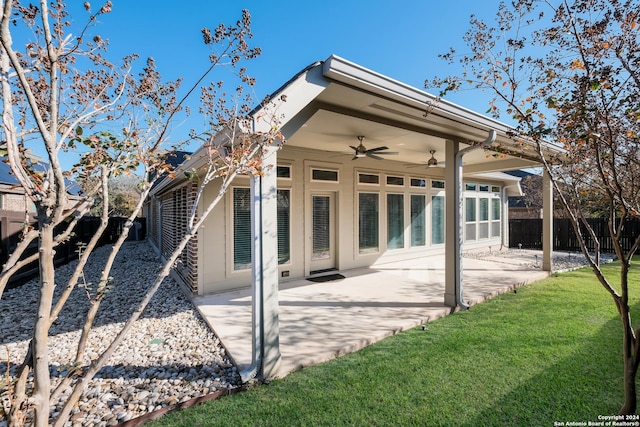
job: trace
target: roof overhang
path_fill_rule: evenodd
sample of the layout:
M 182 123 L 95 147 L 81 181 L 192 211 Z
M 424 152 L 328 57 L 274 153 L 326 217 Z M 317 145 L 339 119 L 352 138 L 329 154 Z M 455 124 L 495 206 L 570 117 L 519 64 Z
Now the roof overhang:
M 530 168 L 540 166 L 536 143 L 525 139 L 516 140 L 512 137 L 514 129 L 496 120 L 442 99 L 336 56 L 332 55 L 324 61 L 314 63 L 303 69 L 269 97 L 270 102 L 262 104 L 252 111 L 254 131 L 267 131 L 273 126 L 273 121 L 259 119 L 277 116 L 287 146 L 325 151 L 334 156 L 354 157 L 349 146 L 358 144 L 357 136 L 365 136 L 364 143 L 368 148 L 384 146 L 399 154 L 384 160 L 411 165 L 425 164 L 431 156 L 430 151 L 435 149 L 435 157 L 440 164 L 444 163 L 447 143 L 458 142 L 461 148 L 477 144 L 486 139 L 491 130 L 496 132 L 496 140 L 491 147 L 472 151 L 463 157 L 464 175 Z M 207 157 L 196 152 L 179 170 L 185 170 L 201 166 Z M 563 153 L 562 149 L 550 143 L 542 143 L 544 155 L 557 155 Z M 154 193 L 171 184 L 162 183 Z
M 297 75 L 270 98 L 277 101 L 283 95 L 287 101 L 281 105 L 282 129 L 289 145 L 323 150 L 352 156 L 348 145 L 357 145 L 357 136 L 364 135 L 367 148 L 383 145 L 400 154 L 388 160 L 406 163 L 419 163 L 428 161 L 430 150 L 435 150 L 437 160 L 444 161 L 445 144 L 455 141 L 467 146 L 483 141 L 492 129 L 498 134 L 493 149 L 477 150 L 464 157 L 465 173 L 473 173 L 519 169 L 539 166 L 536 144 L 532 141 L 512 139 L 513 129 L 505 124 L 365 68 L 334 55 L 324 61 L 313 64 Z M 562 150 L 551 144 L 544 143 L 542 147 L 546 154 L 560 154 Z
M 521 178 L 501 172 L 487 172 L 489 173 L 471 174 L 466 176 L 467 179 L 477 179 L 480 183 L 482 179 L 483 180 L 499 181 L 503 184 L 502 188 L 505 192 L 507 197 L 518 196 L 522 196 L 523 194 L 522 189 L 520 184 Z

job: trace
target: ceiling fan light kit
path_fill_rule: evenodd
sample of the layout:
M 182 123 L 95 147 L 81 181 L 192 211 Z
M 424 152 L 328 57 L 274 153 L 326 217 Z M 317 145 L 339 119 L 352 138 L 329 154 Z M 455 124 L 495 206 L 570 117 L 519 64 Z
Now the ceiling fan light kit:
M 386 146 L 377 147 L 372 149 L 368 149 L 363 145 L 364 136 L 356 136 L 359 141 L 358 147 L 350 146 L 354 151 L 354 156 L 352 160 L 354 160 L 358 158 L 369 157 L 373 158 L 377 160 L 381 160 L 384 159 L 378 155 L 395 155 L 399 153 L 395 152 L 383 151 L 389 148 Z
M 433 149 L 429 151 L 431 155 L 431 157 L 427 162 L 427 168 L 437 167 L 438 166 L 438 162 L 436 158 L 434 157 L 435 151 Z

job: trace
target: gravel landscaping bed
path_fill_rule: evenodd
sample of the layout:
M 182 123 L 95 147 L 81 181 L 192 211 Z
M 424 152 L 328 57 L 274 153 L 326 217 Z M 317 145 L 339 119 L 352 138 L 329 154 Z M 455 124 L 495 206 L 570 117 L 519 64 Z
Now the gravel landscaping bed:
M 518 249 L 513 249 L 509 248 L 495 251 L 469 251 L 462 254 L 466 258 L 470 258 L 483 260 L 492 259 L 496 259 L 513 260 L 513 263 L 523 268 L 535 269 L 541 268 L 542 260 L 542 251 L 538 250 Z M 552 266 L 553 272 L 562 272 L 584 267 L 589 265 L 582 252 L 566 252 L 554 251 L 552 257 Z M 603 252 L 600 256 L 600 264 L 612 262 L 616 258 L 614 254 L 605 254 Z
M 114 425 L 153 411 L 217 391 L 238 387 L 241 383 L 237 370 L 229 360 L 219 340 L 202 319 L 194 306 L 174 281 L 168 278 L 164 282 L 141 317 L 135 324 L 120 347 L 87 388 L 72 416 L 70 426 L 99 426 Z M 152 284 L 160 268 L 160 261 L 147 242 L 126 242 L 112 269 L 113 289 L 102 303 L 87 350 L 85 364 L 96 358 L 117 333 Z M 4 292 L 0 304 L 0 376 L 6 378 L 8 354 L 12 375 L 23 360 L 32 331 L 38 296 L 38 284 L 36 280 Z M 65 374 L 73 358 L 85 314 L 89 304 L 85 289 L 77 286 L 60 317 L 51 328 L 49 345 L 51 357 L 50 368 L 54 388 Z M 85 270 L 86 282 L 95 284 L 111 245 L 96 250 Z M 74 262 L 56 269 L 59 286 L 55 292 L 59 295 L 76 262 Z M 6 386 L 0 389 L 0 396 L 6 410 L 9 403 Z M 61 409 L 58 402 L 51 409 L 52 416 Z M 6 421 L 0 419 L 0 427 L 6 425 Z

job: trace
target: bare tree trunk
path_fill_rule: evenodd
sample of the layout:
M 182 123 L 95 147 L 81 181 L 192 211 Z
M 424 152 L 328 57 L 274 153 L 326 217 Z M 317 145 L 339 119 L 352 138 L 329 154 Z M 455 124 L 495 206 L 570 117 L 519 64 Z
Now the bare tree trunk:
M 13 391 L 14 397 L 12 401 L 12 405 L 9 412 L 8 421 L 8 426 L 23 426 L 25 414 L 23 410 L 23 405 L 27 398 L 26 391 L 26 385 L 32 362 L 32 351 L 30 343 L 27 354 L 26 359 L 20 368 L 14 390 Z
M 98 296 L 96 300 L 92 301 L 88 312 L 86 316 L 81 335 L 76 351 L 76 356 L 74 362 L 75 365 L 81 363 L 86 349 L 89 338 L 90 333 L 101 303 L 103 296 Z M 97 292 L 99 293 L 105 291 L 100 290 L 100 287 L 106 286 L 101 284 Z
M 49 412 L 50 378 L 47 342 L 50 325 L 49 318 L 51 310 L 55 283 L 54 255 L 53 246 L 53 224 L 41 222 L 40 227 L 40 293 L 37 318 L 34 330 L 32 348 L 34 383 L 34 426 L 43 427 L 48 426 Z
M 620 275 L 621 283 L 621 294 L 620 298 L 616 300 L 623 328 L 623 355 L 624 377 L 624 389 L 625 401 L 619 412 L 621 414 L 635 414 L 637 406 L 636 374 L 638 369 L 637 338 L 632 325 L 628 299 L 628 278 L 629 266 L 628 259 L 621 259 L 621 271 Z
M 627 308 L 627 312 L 623 317 L 623 325 L 624 329 L 623 344 L 624 376 L 624 392 L 625 400 L 623 405 L 619 412 L 621 414 L 635 414 L 637 406 L 637 397 L 636 382 L 637 366 L 636 359 L 637 355 L 634 354 L 634 349 L 633 341 L 635 340 L 634 333 L 629 321 L 628 306 Z

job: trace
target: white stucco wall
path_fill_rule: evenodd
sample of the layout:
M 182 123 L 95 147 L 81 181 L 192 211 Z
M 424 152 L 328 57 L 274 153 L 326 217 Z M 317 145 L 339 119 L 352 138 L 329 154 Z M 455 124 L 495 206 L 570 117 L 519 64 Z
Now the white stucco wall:
M 345 144 L 345 154 L 324 152 L 285 146 L 278 154 L 278 165 L 291 166 L 291 179 L 278 179 L 278 189 L 288 188 L 291 192 L 290 218 L 290 262 L 279 266 L 280 282 L 306 277 L 314 268 L 311 259 L 311 194 L 324 194 L 333 195 L 335 203 L 335 269 L 345 270 L 444 252 L 444 244 L 430 245 L 429 240 L 431 226 L 430 205 L 427 206 L 427 245 L 423 247 L 410 247 L 410 194 L 425 194 L 428 204 L 432 191 L 429 185 L 424 189 L 410 187 L 409 178 L 418 178 L 444 180 L 444 168 L 409 167 L 399 162 L 383 161 L 367 158 L 353 160 Z M 199 265 L 198 277 L 200 294 L 224 291 L 251 285 L 250 270 L 234 271 L 233 262 L 232 191 L 229 191 L 202 228 L 198 235 Z M 363 255 L 358 252 L 358 195 L 359 191 L 379 192 L 379 252 Z M 388 193 L 404 193 L 404 205 L 405 247 L 401 249 L 386 250 L 386 197 Z M 337 170 L 339 183 L 312 181 L 310 175 L 313 168 Z M 464 249 L 475 249 L 491 246 L 498 248 L 502 240 L 498 237 L 466 243 Z M 380 174 L 380 185 L 356 184 L 358 173 Z M 386 186 L 385 175 L 401 176 L 405 177 L 405 185 L 401 187 Z M 218 194 L 218 183 L 207 188 L 204 199 L 205 204 Z M 249 179 L 246 177 L 238 177 L 231 186 L 249 187 Z M 499 186 L 504 186 L 502 182 L 474 178 L 473 182 Z M 283 278 L 283 272 L 287 272 L 288 276 Z M 502 221 L 508 217 L 503 214 Z

